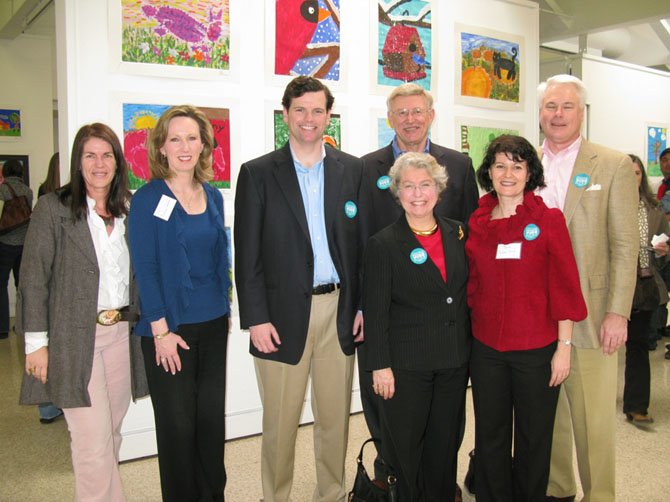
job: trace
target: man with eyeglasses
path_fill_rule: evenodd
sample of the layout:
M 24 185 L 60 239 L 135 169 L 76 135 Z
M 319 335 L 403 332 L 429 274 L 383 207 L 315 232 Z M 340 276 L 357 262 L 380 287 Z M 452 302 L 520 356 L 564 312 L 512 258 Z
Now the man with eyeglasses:
M 476 209 L 479 196 L 471 159 L 462 153 L 433 143 L 428 137 L 430 128 L 435 116 L 432 95 L 416 83 L 406 83 L 395 88 L 387 98 L 387 118 L 396 135 L 389 145 L 363 156 L 365 163 L 365 182 L 370 194 L 371 219 L 371 235 L 396 221 L 404 211 L 389 190 L 390 185 L 389 170 L 399 155 L 408 152 L 430 153 L 447 171 L 448 177 L 447 186 L 434 210 L 437 215 L 467 223 L 471 213 Z M 360 394 L 365 418 L 371 435 L 380 438 L 380 412 L 379 397 L 373 393 L 371 372 L 364 371 L 365 343 L 358 348 Z M 383 461 L 379 455 L 375 462 L 375 473 L 377 478 L 386 478 Z

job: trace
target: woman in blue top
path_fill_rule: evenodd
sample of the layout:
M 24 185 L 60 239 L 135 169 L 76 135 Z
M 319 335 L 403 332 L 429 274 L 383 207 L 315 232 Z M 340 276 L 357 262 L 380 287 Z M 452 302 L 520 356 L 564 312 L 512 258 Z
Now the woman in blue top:
M 206 183 L 212 176 L 212 151 L 214 144 L 212 126 L 202 112 L 192 106 L 176 106 L 167 110 L 160 118 L 148 141 L 149 158 L 152 181 L 139 189 L 132 199 L 129 220 L 130 251 L 139 291 L 141 316 L 134 333 L 141 336 L 146 370 L 154 411 L 163 501 L 223 500 L 226 477 L 224 465 L 226 352 L 229 327 L 229 285 L 228 242 L 224 227 L 223 202 L 221 194 Z

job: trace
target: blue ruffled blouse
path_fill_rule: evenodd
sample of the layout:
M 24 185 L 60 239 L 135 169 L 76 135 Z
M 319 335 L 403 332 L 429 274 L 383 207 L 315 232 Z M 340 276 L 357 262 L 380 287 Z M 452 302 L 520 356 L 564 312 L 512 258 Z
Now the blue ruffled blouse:
M 178 202 L 166 220 L 154 214 L 162 196 L 176 199 L 164 180 L 153 180 L 137 190 L 132 199 L 128 221 L 130 253 L 139 290 L 141 315 L 134 332 L 142 336 L 152 336 L 150 323 L 165 316 L 170 331 L 176 331 L 180 324 L 208 321 L 229 313 L 228 291 L 230 287 L 228 249 L 229 244 L 224 225 L 223 199 L 219 191 L 204 182 L 203 187 L 207 200 L 206 211 L 199 215 L 188 215 Z

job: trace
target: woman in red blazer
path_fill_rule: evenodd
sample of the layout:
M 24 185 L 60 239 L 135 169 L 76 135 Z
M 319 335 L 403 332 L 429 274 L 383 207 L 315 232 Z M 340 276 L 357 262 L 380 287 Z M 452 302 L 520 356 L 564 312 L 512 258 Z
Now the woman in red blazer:
M 389 172 L 392 192 L 399 200 L 404 212 L 396 222 L 374 235 L 367 244 L 364 269 L 365 368 L 372 371 L 373 391 L 382 398 L 382 427 L 381 456 L 397 479 L 398 497 L 402 502 L 454 500 L 456 488 L 456 462 L 465 402 L 470 344 L 470 328 L 466 297 L 467 265 L 464 245 L 466 236 L 463 223 L 434 215 L 434 208 L 447 182 L 446 170 L 429 154 L 411 152 L 399 157 Z
M 470 366 L 475 414 L 475 470 L 478 501 L 516 502 L 544 500 L 548 481 L 552 434 L 559 387 L 569 374 L 573 322 L 583 320 L 587 314 L 570 239 L 562 211 L 548 208 L 532 190 L 545 186 L 542 165 L 532 145 L 522 137 L 503 135 L 492 142 L 477 173 L 478 182 L 488 193 L 480 199 L 479 206 L 470 219 L 466 250 L 469 261 L 468 301 L 472 318 L 473 344 Z M 514 437 L 514 462 L 512 467 L 512 437 Z

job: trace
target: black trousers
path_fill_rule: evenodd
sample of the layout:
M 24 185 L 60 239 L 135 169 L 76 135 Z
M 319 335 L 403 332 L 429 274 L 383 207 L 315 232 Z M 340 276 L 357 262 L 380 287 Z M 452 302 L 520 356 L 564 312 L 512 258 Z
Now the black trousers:
M 162 495 L 165 502 L 195 502 L 224 501 L 224 490 L 227 478 L 224 463 L 226 363 L 228 332 L 228 315 L 206 322 L 180 325 L 177 332 L 186 342 L 191 350 L 178 349 L 183 369 L 174 375 L 156 365 L 154 339 L 143 336 L 142 345 L 146 371 L 154 410 Z
M 497 351 L 474 339 L 470 366 L 475 416 L 475 462 L 476 496 L 478 502 L 533 502 L 545 500 L 548 481 L 554 420 L 560 387 L 550 387 L 551 360 L 556 348 L 556 342 L 539 349 L 504 352 Z M 512 463 L 512 436 L 514 440 L 514 459 Z
M 357 348 L 357 354 L 360 398 L 364 417 L 371 437 L 378 439 L 381 443 L 383 435 L 381 422 L 382 408 L 382 398 L 375 394 L 373 390 L 373 385 L 372 372 L 365 369 L 365 345 L 364 343 Z M 393 474 L 388 468 L 381 455 L 381 446 L 375 459 L 374 464 L 375 478 L 381 480 L 386 480 L 389 474 Z M 461 420 L 459 438 L 457 450 L 460 449 L 464 435 L 465 429 L 465 406 Z
M 648 346 L 648 335 L 652 311 L 633 311 L 628 326 L 628 337 L 626 343 L 626 356 L 623 401 L 623 413 L 635 412 L 647 414 L 650 400 L 650 368 Z
M 459 368 L 431 371 L 393 370 L 395 381 L 395 396 L 382 402 L 382 456 L 397 479 L 398 497 L 401 502 L 443 502 L 453 500 L 456 486 L 457 452 L 461 441 L 461 427 L 465 404 L 465 394 L 469 369 L 465 365 Z
M 357 358 L 359 382 L 359 388 L 361 403 L 365 420 L 371 436 L 382 442 L 381 420 L 382 407 L 382 399 L 374 393 L 373 388 L 372 372 L 365 369 L 365 345 L 364 343 L 357 348 Z M 378 450 L 374 463 L 375 479 L 386 479 L 389 473 L 381 456 L 381 452 Z
M 13 246 L 0 243 L 0 333 L 9 333 L 9 300 L 8 285 L 10 272 L 13 272 L 15 285 L 17 288 L 19 283 L 19 276 L 23 246 Z

